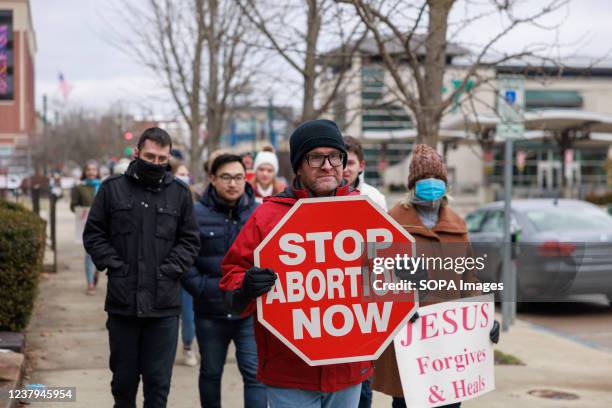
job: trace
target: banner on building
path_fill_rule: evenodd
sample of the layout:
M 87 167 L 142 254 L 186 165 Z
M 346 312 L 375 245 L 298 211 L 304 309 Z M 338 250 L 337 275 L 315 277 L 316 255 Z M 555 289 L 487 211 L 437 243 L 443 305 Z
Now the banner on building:
M 0 10 L 0 100 L 12 100 L 14 96 L 13 59 L 13 21 L 12 11 Z

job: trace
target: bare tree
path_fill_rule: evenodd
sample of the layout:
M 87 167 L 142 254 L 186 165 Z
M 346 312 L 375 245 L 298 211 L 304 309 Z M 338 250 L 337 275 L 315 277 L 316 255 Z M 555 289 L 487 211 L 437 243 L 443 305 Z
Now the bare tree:
M 439 138 L 440 123 L 444 114 L 448 112 L 462 95 L 473 94 L 478 88 L 494 79 L 494 75 L 481 75 L 482 71 L 506 62 L 529 58 L 550 59 L 542 53 L 549 48 L 549 44 L 536 43 L 528 44 L 516 52 L 501 52 L 496 49 L 501 40 L 520 27 L 540 24 L 541 20 L 566 5 L 569 0 L 546 0 L 535 12 L 524 14 L 515 10 L 518 2 L 511 0 L 480 2 L 480 7 L 474 2 L 466 1 L 466 10 L 471 7 L 477 11 L 467 14 L 461 21 L 451 22 L 449 16 L 457 0 L 423 0 L 419 2 L 408 2 L 397 0 L 336 0 L 340 2 L 352 4 L 356 13 L 372 35 L 385 68 L 392 80 L 394 96 L 412 115 L 416 122 L 418 142 L 436 146 Z M 448 64 L 448 49 L 455 46 L 455 52 L 461 52 L 456 47 L 464 48 L 466 61 L 460 82 L 447 96 L 443 95 L 444 79 Z M 496 25 L 483 35 L 484 42 L 462 46 L 455 41 L 461 32 L 475 23 L 489 17 L 497 17 Z M 469 48 L 477 49 L 476 54 L 468 53 Z
M 329 109 L 336 98 L 339 90 L 344 82 L 353 56 L 366 33 L 359 25 L 346 20 L 346 7 L 331 0 L 294 0 L 278 2 L 270 2 L 258 0 L 237 0 L 237 4 L 247 17 L 263 35 L 267 41 L 266 46 L 283 59 L 300 78 L 302 95 L 302 110 L 297 122 L 316 118 Z M 330 65 L 325 57 L 324 45 L 332 42 L 342 44 L 334 53 L 334 66 L 342 68 L 331 85 L 324 93 L 318 89 L 320 79 Z M 281 80 L 288 81 L 289 77 L 285 75 Z
M 229 114 L 236 100 L 248 92 L 254 65 L 249 58 L 253 48 L 245 44 L 245 36 L 252 40 L 249 30 L 250 25 L 235 2 L 230 0 L 148 0 L 142 9 L 127 0 L 121 0 L 121 12 L 124 22 L 129 29 L 129 34 L 120 35 L 120 48 L 148 67 L 168 89 L 181 118 L 186 122 L 190 130 L 190 170 L 196 174 L 201 174 L 201 159 L 205 148 L 210 152 L 217 148 Z
M 96 112 L 79 107 L 63 112 L 59 122 L 50 124 L 46 135 L 38 134 L 32 146 L 33 161 L 37 164 L 60 168 L 66 163 L 73 162 L 83 166 L 90 159 L 105 161 L 114 156 L 121 157 L 130 142 L 123 140 L 124 131 L 131 128 L 134 119 L 122 110 L 120 104 L 116 104 L 113 108 L 103 113 Z

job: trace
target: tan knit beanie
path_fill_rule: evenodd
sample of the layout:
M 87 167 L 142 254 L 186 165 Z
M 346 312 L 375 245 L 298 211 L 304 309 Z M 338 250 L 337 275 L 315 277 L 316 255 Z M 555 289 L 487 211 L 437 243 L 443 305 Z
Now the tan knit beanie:
M 416 144 L 413 149 L 411 162 L 409 166 L 408 187 L 411 191 L 417 181 L 426 177 L 434 177 L 447 182 L 447 170 L 441 156 L 434 149 L 427 145 L 423 144 Z

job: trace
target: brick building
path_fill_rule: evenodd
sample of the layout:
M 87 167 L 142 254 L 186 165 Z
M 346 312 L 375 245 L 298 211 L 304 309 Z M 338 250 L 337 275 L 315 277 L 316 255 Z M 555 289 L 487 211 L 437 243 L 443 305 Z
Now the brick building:
M 36 50 L 36 40 L 32 20 L 29 0 L 0 0 L 0 174 L 22 174 L 28 172 L 29 163 L 28 144 L 35 131 L 36 120 L 35 105 L 35 67 L 34 61 Z

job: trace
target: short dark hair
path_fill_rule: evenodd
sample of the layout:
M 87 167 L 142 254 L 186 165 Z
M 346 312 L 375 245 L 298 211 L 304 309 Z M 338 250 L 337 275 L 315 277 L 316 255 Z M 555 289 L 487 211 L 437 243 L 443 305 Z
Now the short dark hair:
M 360 141 L 354 137 L 350 136 L 345 136 L 343 137 L 346 148 L 348 152 L 353 152 L 358 157 L 359 161 L 363 161 L 364 159 L 364 155 L 362 146 Z
M 233 154 L 225 153 L 216 157 L 212 163 L 210 170 L 210 175 L 216 175 L 217 170 L 224 165 L 228 163 L 235 162 L 240 163 L 246 173 L 246 168 L 240 156 Z
M 175 158 L 176 160 L 183 161 L 185 160 L 184 156 L 181 150 L 174 148 L 172 148 L 170 152 L 171 157 Z
M 138 141 L 137 147 L 140 150 L 144 144 L 147 139 L 152 141 L 164 147 L 169 145 L 172 150 L 172 140 L 169 134 L 164 130 L 158 127 L 152 127 L 145 130 L 141 135 Z

